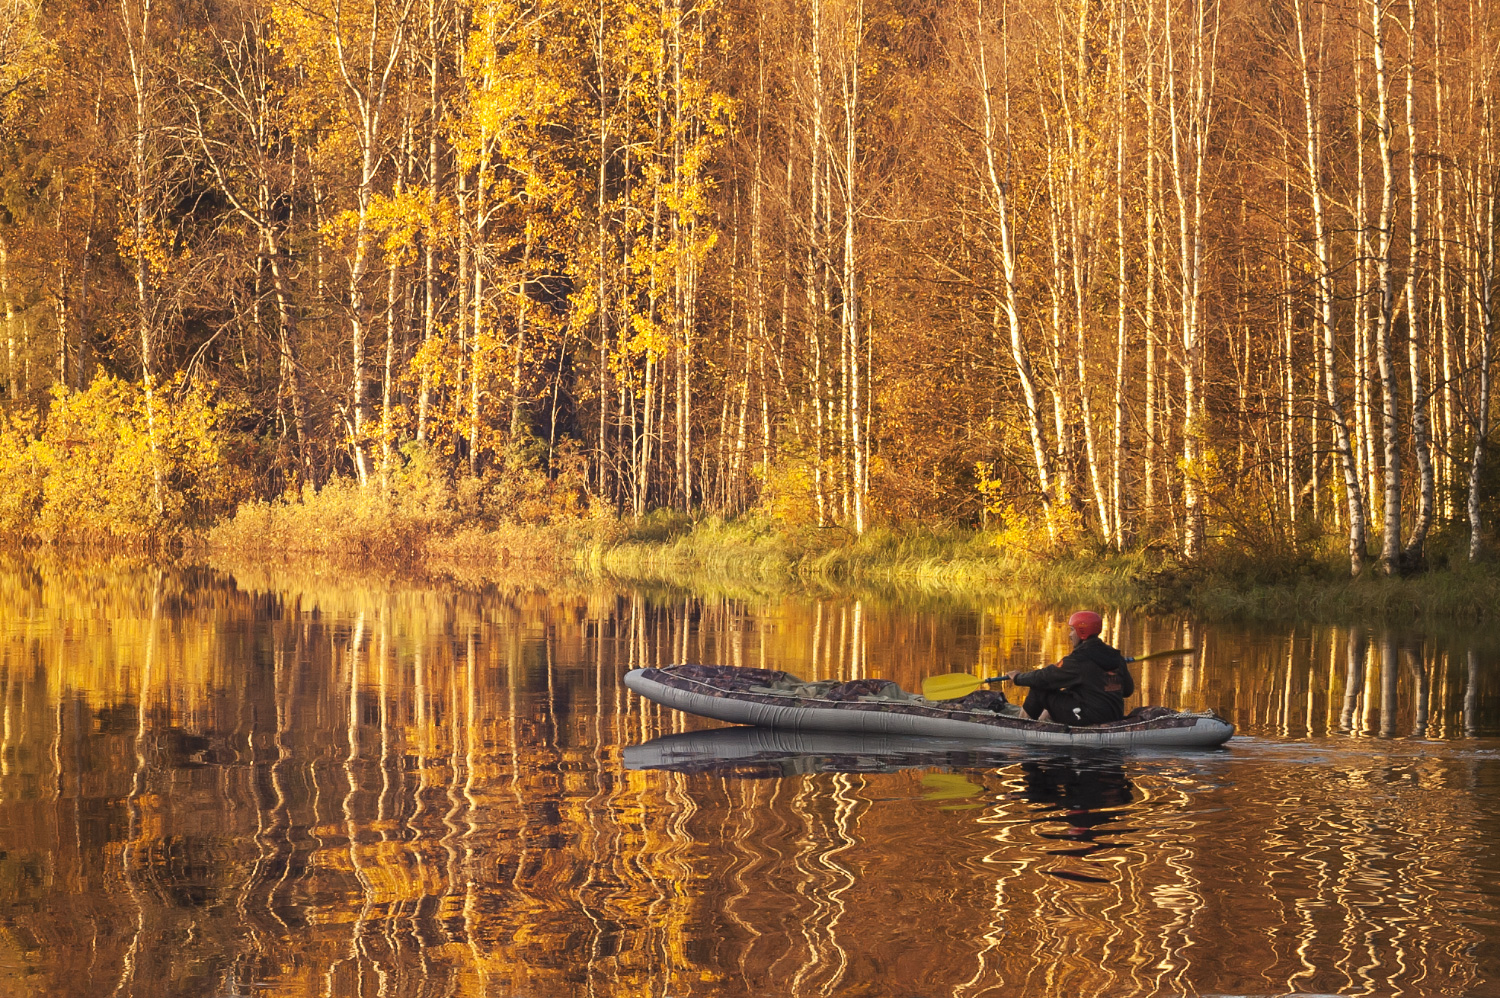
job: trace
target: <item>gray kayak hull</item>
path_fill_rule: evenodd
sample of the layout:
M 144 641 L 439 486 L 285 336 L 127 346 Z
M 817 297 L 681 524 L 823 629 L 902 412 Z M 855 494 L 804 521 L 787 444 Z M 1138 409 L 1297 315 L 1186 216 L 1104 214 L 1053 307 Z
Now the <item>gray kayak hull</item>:
M 1075 727 L 998 715 L 991 711 L 955 709 L 926 701 L 904 703 L 843 701 L 753 692 L 690 674 L 696 666 L 631 670 L 623 679 L 628 688 L 649 701 L 694 715 L 733 723 L 788 730 L 953 738 L 1032 745 L 1079 747 L 1211 747 L 1221 745 L 1233 735 L 1234 725 L 1212 713 L 1180 713 L 1157 708 L 1134 712 L 1138 719 L 1091 727 Z

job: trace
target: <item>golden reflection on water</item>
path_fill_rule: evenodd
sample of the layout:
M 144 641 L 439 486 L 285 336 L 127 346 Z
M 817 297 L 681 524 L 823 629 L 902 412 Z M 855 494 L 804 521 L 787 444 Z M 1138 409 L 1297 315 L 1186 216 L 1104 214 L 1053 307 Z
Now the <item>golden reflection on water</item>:
M 814 678 L 886 675 L 913 689 L 927 673 L 1032 666 L 1062 652 L 1063 631 L 1052 614 L 1021 608 L 974 610 L 872 599 L 740 600 L 602 589 L 463 593 L 312 578 L 233 578 L 205 570 L 27 564 L 0 571 L 0 995 L 698 995 L 1477 994 L 1497 978 L 1497 789 L 1495 727 L 1494 650 L 1441 637 L 1307 628 L 1265 632 L 1109 615 L 1107 636 L 1129 652 L 1197 645 L 1200 660 L 1139 663 L 1141 702 L 1221 710 L 1247 734 L 1224 753 L 1057 756 L 1016 750 L 806 744 L 769 735 L 755 754 L 731 761 L 739 735 L 635 699 L 618 681 L 627 668 L 686 659 L 783 668 Z M 627 768 L 626 753 L 687 744 L 691 763 L 664 769 Z

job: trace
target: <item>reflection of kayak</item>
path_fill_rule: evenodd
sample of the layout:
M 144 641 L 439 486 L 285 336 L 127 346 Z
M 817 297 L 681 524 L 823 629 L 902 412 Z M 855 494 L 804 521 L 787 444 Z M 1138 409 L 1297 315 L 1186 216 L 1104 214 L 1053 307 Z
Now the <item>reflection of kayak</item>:
M 986 751 L 986 746 L 971 739 L 951 739 L 843 732 L 805 731 L 740 726 L 666 735 L 623 748 L 623 764 L 627 770 L 661 769 L 685 772 L 728 771 L 740 776 L 781 775 L 797 772 L 892 772 L 898 769 L 996 765 L 1007 757 Z
M 781 671 L 726 666 L 678 665 L 669 667 L 632 670 L 625 675 L 626 686 L 646 699 L 688 713 L 735 723 L 794 730 L 928 736 L 1029 744 L 1091 746 L 1217 746 L 1231 738 L 1235 727 L 1213 712 L 1189 713 L 1158 707 L 1138 707 L 1121 721 L 1084 728 L 996 713 L 1004 698 L 986 689 L 954 701 L 929 701 L 882 679 L 808 683 Z

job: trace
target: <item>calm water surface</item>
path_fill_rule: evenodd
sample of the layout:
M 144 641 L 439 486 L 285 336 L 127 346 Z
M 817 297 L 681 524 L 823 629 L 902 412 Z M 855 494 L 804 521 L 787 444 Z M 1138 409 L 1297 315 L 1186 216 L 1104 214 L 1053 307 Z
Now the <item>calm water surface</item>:
M 1132 654 L 1189 643 L 1205 650 L 1198 663 L 1139 663 L 1140 702 L 1219 710 L 1240 727 L 1226 751 L 1073 754 L 926 741 L 782 735 L 697 721 L 640 702 L 619 681 L 629 667 L 689 660 L 778 667 L 812 678 L 887 676 L 913 689 L 927 673 L 1037 665 L 1062 652 L 1065 631 L 1051 614 L 1023 606 L 936 604 L 917 598 L 750 597 L 586 587 L 463 592 L 325 577 L 9 563 L 0 572 L 0 996 L 549 996 L 1500 995 L 1500 644 L 1465 633 L 1198 625 L 1186 620 L 1111 616 L 1106 635 Z

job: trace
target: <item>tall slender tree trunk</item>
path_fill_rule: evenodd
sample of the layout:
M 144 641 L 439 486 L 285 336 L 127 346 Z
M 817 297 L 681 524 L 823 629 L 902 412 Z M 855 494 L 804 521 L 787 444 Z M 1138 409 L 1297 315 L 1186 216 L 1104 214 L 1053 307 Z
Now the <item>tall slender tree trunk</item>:
M 843 311 L 844 341 L 848 354 L 847 373 L 848 422 L 851 434 L 853 513 L 856 534 L 865 532 L 865 464 L 859 354 L 861 340 L 858 277 L 856 262 L 856 186 L 859 85 L 861 45 L 864 31 L 864 0 L 856 0 L 851 45 L 845 55 L 850 64 L 841 75 L 844 88 L 845 162 Z
M 440 166 L 440 139 L 443 118 L 440 99 L 440 51 L 438 43 L 438 0 L 428 0 L 427 35 L 428 44 L 427 169 L 427 229 L 423 235 L 423 318 L 422 345 L 427 346 L 436 334 L 438 318 L 437 251 L 437 231 L 441 181 Z M 416 437 L 418 444 L 426 443 L 431 397 L 431 359 L 424 358 L 420 375 Z
M 484 306 L 486 298 L 486 269 L 488 258 L 486 223 L 486 197 L 490 180 L 492 138 L 487 129 L 481 129 L 479 140 L 479 155 L 473 195 L 472 215 L 468 225 L 472 243 L 470 263 L 471 275 L 470 304 L 470 369 L 469 386 L 468 464 L 471 477 L 479 475 L 485 379 L 489 376 L 485 365 L 488 340 L 493 340 L 494 334 L 488 332 Z
M 1450 306 L 1447 205 L 1446 200 L 1446 164 L 1444 92 L 1445 81 L 1442 34 L 1441 3 L 1433 3 L 1434 75 L 1433 95 L 1434 103 L 1435 222 L 1437 317 L 1437 331 L 1442 373 L 1439 411 L 1441 438 L 1447 445 L 1439 449 L 1440 491 L 1440 515 L 1446 520 L 1455 515 L 1454 442 L 1458 424 L 1456 416 L 1457 387 L 1453 351 Z
M 1036 381 L 1025 342 L 1018 295 L 1018 266 L 1010 201 L 1011 185 L 1008 170 L 1010 163 L 1010 93 L 1008 69 L 1009 22 L 1001 21 L 1004 42 L 1002 53 L 1004 106 L 1003 110 L 1004 160 L 1007 169 L 1003 178 L 996 147 L 1001 135 L 997 132 L 989 73 L 983 0 L 979 0 L 976 10 L 977 79 L 983 113 L 983 146 L 991 199 L 1000 243 L 1002 291 L 998 298 L 997 313 L 1003 308 L 1012 359 L 1021 385 L 1033 461 L 1043 515 L 1050 540 L 1057 541 L 1057 523 L 1054 513 L 1045 430 Z
M 1204 176 L 1210 125 L 1218 40 L 1217 23 L 1208 31 L 1207 0 L 1198 0 L 1193 9 L 1194 22 L 1189 31 L 1189 60 L 1187 89 L 1190 103 L 1185 124 L 1178 106 L 1178 85 L 1172 14 L 1168 13 L 1166 44 L 1172 171 L 1178 211 L 1178 247 L 1181 275 L 1181 323 L 1183 386 L 1183 409 L 1182 414 L 1184 477 L 1183 484 L 1184 516 L 1183 555 L 1195 559 L 1202 551 L 1205 533 L 1202 487 L 1203 400 L 1200 396 L 1199 380 L 1203 357 L 1200 327 L 1204 241 L 1202 227 L 1205 207 Z
M 136 293 L 137 329 L 140 344 L 145 407 L 153 477 L 153 501 L 159 515 L 164 511 L 163 486 L 156 421 L 153 290 L 148 284 L 148 260 L 153 209 L 152 200 L 156 194 L 156 178 L 151 175 L 151 134 L 155 126 L 151 117 L 154 81 L 150 63 L 152 0 L 140 0 L 138 12 L 132 12 L 130 0 L 121 0 L 121 14 L 127 42 L 133 101 L 133 135 L 131 163 L 134 241 L 132 266 Z M 65 357 L 65 324 L 59 320 L 59 337 Z
M 310 441 L 308 433 L 297 329 L 297 318 L 292 301 L 280 245 L 273 229 L 266 229 L 265 244 L 277 309 L 282 383 L 286 385 L 292 408 L 294 437 L 297 448 L 299 464 L 304 478 L 310 480 L 314 475 Z
M 8 244 L 4 234 L 0 232 L 0 299 L 3 299 L 6 348 L 6 395 L 12 401 L 16 401 L 20 396 L 15 333 L 16 317 L 15 302 L 10 293 Z
M 1334 306 L 1333 264 L 1321 183 L 1321 125 L 1320 106 L 1312 85 L 1301 0 L 1294 0 L 1294 10 L 1297 21 L 1306 142 L 1306 160 L 1313 218 L 1317 261 L 1317 314 L 1321 337 L 1321 367 L 1327 407 L 1332 424 L 1334 443 L 1344 481 L 1348 528 L 1348 552 L 1351 575 L 1357 576 L 1363 569 L 1367 543 L 1362 488 L 1339 387 L 1340 379 L 1336 364 L 1336 325 Z M 1321 55 L 1320 51 L 1319 78 L 1321 82 Z
M 1287 505 L 1288 522 L 1294 526 L 1298 519 L 1299 495 L 1297 461 L 1295 356 L 1295 317 L 1290 294 L 1283 294 L 1278 301 L 1278 310 L 1281 322 L 1281 360 L 1282 364 L 1281 403 L 1282 475 Z M 1280 282 L 1284 289 L 1292 288 L 1291 251 L 1291 212 L 1289 167 L 1290 159 L 1289 140 L 1284 137 L 1283 173 L 1283 232 L 1279 249 Z
M 826 526 L 824 391 L 822 312 L 818 291 L 818 274 L 822 264 L 819 211 L 821 153 L 823 144 L 824 91 L 821 60 L 822 0 L 810 0 L 811 23 L 810 48 L 813 105 L 811 111 L 811 134 L 809 146 L 809 193 L 806 276 L 809 345 L 813 356 L 810 383 L 814 415 L 813 419 L 815 438 L 814 481 L 818 526 Z
M 672 234 L 676 257 L 674 269 L 676 362 L 675 412 L 676 416 L 676 486 L 682 511 L 691 510 L 693 493 L 692 457 L 692 374 L 694 275 L 693 219 L 679 210 L 671 212 Z M 682 72 L 683 54 L 681 0 L 672 0 L 670 42 L 673 106 L 672 121 L 671 172 L 674 204 L 682 204 L 686 186 L 693 181 L 684 175 L 688 167 L 683 152 L 683 137 L 691 134 L 693 124 L 684 105 Z
M 596 454 L 597 493 L 602 499 L 609 491 L 609 362 L 609 294 L 606 262 L 608 258 L 608 220 L 606 212 L 608 180 L 609 144 L 608 86 L 606 76 L 606 31 L 610 22 L 604 0 L 599 0 L 595 25 L 596 84 L 598 92 L 598 135 L 596 189 L 595 195 L 596 227 L 595 294 L 597 306 L 599 424 Z
M 1128 349 L 1128 280 L 1126 234 L 1125 160 L 1126 140 L 1128 131 L 1125 72 L 1127 31 L 1122 5 L 1116 4 L 1114 11 L 1118 36 L 1117 60 L 1116 149 L 1115 163 L 1117 266 L 1116 285 L 1117 337 L 1111 470 L 1111 521 L 1114 527 L 1113 540 L 1116 550 L 1123 551 L 1125 544 L 1125 515 L 1123 491 L 1123 468 L 1125 460 L 1126 420 L 1126 369 Z
M 331 34 L 336 67 L 356 112 L 355 135 L 359 150 L 359 177 L 355 193 L 356 217 L 350 262 L 348 298 L 351 334 L 352 377 L 350 405 L 351 421 L 351 450 L 360 484 L 365 485 L 369 478 L 365 445 L 367 409 L 366 339 L 369 321 L 363 283 L 372 257 L 370 214 L 380 164 L 386 103 L 392 89 L 396 69 L 402 62 L 407 22 L 414 0 L 402 0 L 405 7 L 398 12 L 381 59 L 382 7 L 372 3 L 370 23 L 366 25 L 362 59 L 345 45 L 343 5 L 335 5 Z
M 1354 222 L 1355 259 L 1354 263 L 1355 285 L 1354 305 L 1355 349 L 1356 435 L 1365 493 L 1368 497 L 1368 517 L 1373 521 L 1376 515 L 1375 498 L 1380 493 L 1379 466 L 1375 452 L 1371 370 L 1372 364 L 1371 311 L 1369 301 L 1371 286 L 1370 268 L 1373 254 L 1369 239 L 1367 172 L 1365 163 L 1366 129 L 1365 94 L 1363 80 L 1364 56 L 1361 43 L 1362 34 L 1355 31 L 1353 57 L 1354 117 L 1356 180 Z
M 1143 318 L 1145 404 L 1144 409 L 1144 499 L 1147 529 L 1153 529 L 1158 520 L 1159 428 L 1159 384 L 1156 323 L 1156 294 L 1158 261 L 1157 222 L 1160 180 L 1157 143 L 1157 73 L 1155 12 L 1156 3 L 1146 3 L 1147 15 L 1144 42 L 1145 83 L 1144 104 L 1146 138 L 1143 153 L 1145 160 L 1145 187 L 1143 211 L 1145 254 Z
M 398 317 L 398 304 L 400 297 L 400 262 L 396 253 L 388 253 L 386 261 L 385 333 L 386 337 L 381 389 L 380 442 L 380 486 L 383 491 L 389 491 L 394 431 L 392 411 L 396 357 L 399 336 Z M 397 154 L 397 173 L 393 193 L 396 198 L 400 198 L 406 186 L 412 136 L 409 108 L 404 123 L 402 140 L 403 150 Z
M 1497 173 L 1493 79 L 1493 42 L 1487 25 L 1480 33 L 1482 55 L 1478 75 L 1482 81 L 1478 104 L 1482 118 L 1476 169 L 1475 213 L 1473 237 L 1478 274 L 1477 306 L 1481 327 L 1477 332 L 1479 382 L 1473 422 L 1474 440 L 1468 485 L 1467 510 L 1470 529 L 1469 561 L 1477 563 L 1483 552 L 1482 490 L 1491 422 L 1495 327 L 1494 291 L 1496 259 Z
M 1093 89 L 1089 51 L 1089 3 L 1081 2 L 1076 5 L 1077 16 L 1070 80 L 1067 75 L 1068 62 L 1059 51 L 1058 66 L 1062 116 L 1060 124 L 1067 144 L 1062 205 L 1066 208 L 1065 243 L 1069 286 L 1071 295 L 1074 360 L 1086 467 L 1101 539 L 1107 541 L 1114 535 L 1093 419 L 1091 381 L 1088 375 L 1087 333 L 1089 328 L 1097 212 L 1093 186 L 1103 178 L 1094 165 L 1094 117 L 1088 96 Z
M 764 114 L 766 98 L 765 9 L 758 8 L 756 43 L 757 57 L 757 93 L 755 131 L 755 146 L 751 196 L 752 229 L 751 236 L 752 299 L 749 336 L 746 346 L 747 352 L 745 389 L 748 396 L 750 378 L 750 343 L 753 338 L 762 418 L 761 482 L 769 470 L 769 394 L 764 361 L 768 334 L 764 250 L 764 203 L 763 199 L 764 169 Z
M 519 279 L 516 283 L 518 295 L 516 327 L 516 341 L 512 360 L 511 383 L 511 405 L 509 417 L 509 447 L 514 449 L 523 432 L 523 400 L 524 394 L 523 371 L 527 345 L 527 324 L 530 300 L 529 296 L 531 260 L 534 247 L 534 227 L 532 219 L 528 217 L 525 223 L 524 245 Z
M 1380 562 L 1383 573 L 1390 575 L 1399 571 L 1401 536 L 1401 448 L 1399 418 L 1399 389 L 1392 350 L 1394 291 L 1391 273 L 1392 253 L 1392 219 L 1395 182 L 1392 157 L 1388 86 L 1384 55 L 1384 5 L 1392 0 L 1370 0 L 1372 51 L 1377 93 L 1376 136 L 1382 171 L 1382 182 L 1375 261 L 1378 308 L 1375 348 L 1381 385 L 1382 437 L 1384 452 L 1384 521 Z
M 1412 408 L 1412 444 L 1419 477 L 1419 504 L 1410 535 L 1401 556 L 1403 567 L 1409 570 L 1420 567 L 1425 562 L 1425 542 L 1434 514 L 1435 486 L 1430 436 L 1429 399 L 1425 374 L 1420 321 L 1423 309 L 1419 297 L 1419 249 L 1421 245 L 1420 190 L 1418 168 L 1418 135 L 1415 116 L 1414 67 L 1416 60 L 1417 0 L 1408 0 L 1408 50 L 1405 103 L 1408 146 L 1407 150 L 1409 197 L 1409 264 L 1407 278 L 1408 363 Z

